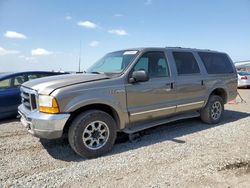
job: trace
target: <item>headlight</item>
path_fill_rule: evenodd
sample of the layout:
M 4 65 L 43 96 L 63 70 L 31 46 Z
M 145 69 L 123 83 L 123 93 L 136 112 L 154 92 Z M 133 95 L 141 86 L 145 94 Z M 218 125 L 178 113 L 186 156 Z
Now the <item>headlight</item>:
M 58 104 L 56 100 L 53 96 L 41 95 L 40 94 L 38 98 L 39 104 L 39 110 L 40 112 L 49 113 L 56 114 L 54 113 L 59 113 L 59 108 Z

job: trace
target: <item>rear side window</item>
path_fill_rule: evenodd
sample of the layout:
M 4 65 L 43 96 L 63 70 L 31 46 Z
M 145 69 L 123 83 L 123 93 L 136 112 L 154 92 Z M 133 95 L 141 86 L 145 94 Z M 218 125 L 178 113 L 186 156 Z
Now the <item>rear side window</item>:
M 5 79 L 0 81 L 0 89 L 4 89 L 12 87 L 11 86 L 11 78 L 7 79 Z
M 200 52 L 198 53 L 200 57 L 203 62 L 208 74 L 220 74 L 233 73 L 234 71 L 231 63 L 229 59 L 226 54 L 219 53 L 205 52 Z
M 176 66 L 178 75 L 192 74 L 199 73 L 200 73 L 200 71 L 197 62 L 194 57 L 192 53 L 190 52 L 173 52 L 173 56 L 175 61 Z

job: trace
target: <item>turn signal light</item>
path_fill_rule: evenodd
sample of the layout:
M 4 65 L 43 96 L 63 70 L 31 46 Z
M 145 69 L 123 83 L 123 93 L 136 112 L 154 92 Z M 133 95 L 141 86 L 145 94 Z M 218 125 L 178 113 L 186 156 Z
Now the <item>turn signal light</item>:
M 60 112 L 58 105 L 58 104 L 55 98 L 53 98 L 52 101 L 52 106 L 51 107 L 45 106 L 39 106 L 39 111 L 41 112 L 55 114 Z

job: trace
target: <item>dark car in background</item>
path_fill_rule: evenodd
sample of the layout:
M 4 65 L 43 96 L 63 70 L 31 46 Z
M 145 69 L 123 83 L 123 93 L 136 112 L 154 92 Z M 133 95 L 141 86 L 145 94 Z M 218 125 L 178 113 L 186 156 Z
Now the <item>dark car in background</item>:
M 17 115 L 17 106 L 21 104 L 20 89 L 20 85 L 25 82 L 28 81 L 39 78 L 50 76 L 60 75 L 66 73 L 59 72 L 55 72 L 35 71 L 31 71 L 29 72 L 8 73 L 0 73 L 0 119 L 11 117 Z

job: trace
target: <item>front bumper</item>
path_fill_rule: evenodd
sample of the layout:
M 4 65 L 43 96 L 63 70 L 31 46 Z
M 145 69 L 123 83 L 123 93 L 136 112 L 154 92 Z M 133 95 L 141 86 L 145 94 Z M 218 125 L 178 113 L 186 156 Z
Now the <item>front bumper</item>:
M 42 113 L 36 110 L 37 111 L 30 111 L 26 109 L 22 104 L 18 108 L 18 112 L 21 116 L 21 122 L 28 130 L 28 132 L 35 136 L 40 138 L 53 139 L 62 137 L 63 131 L 63 129 L 66 123 L 70 116 L 71 115 L 67 113 L 61 114 L 50 114 Z

